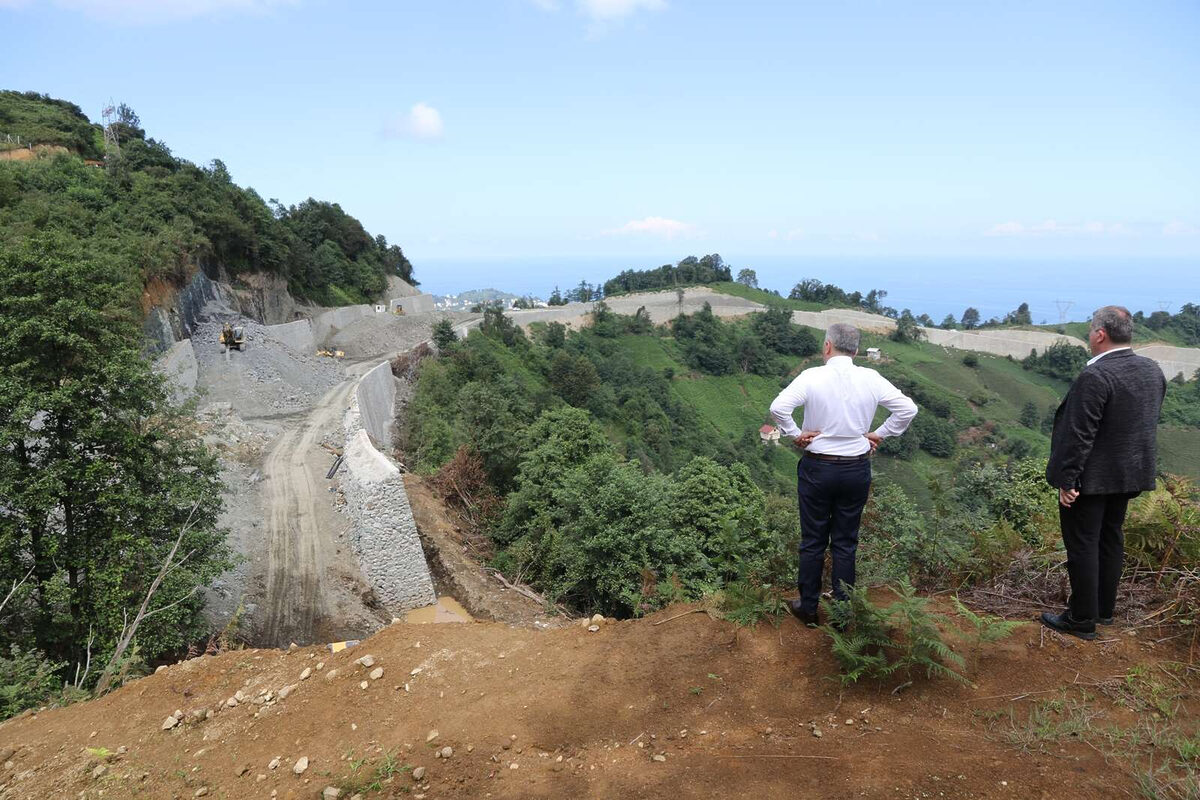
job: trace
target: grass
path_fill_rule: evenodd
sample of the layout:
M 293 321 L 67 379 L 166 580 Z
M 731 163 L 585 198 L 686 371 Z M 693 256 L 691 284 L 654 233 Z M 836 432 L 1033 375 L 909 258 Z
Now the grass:
M 1160 426 L 1158 438 L 1158 464 L 1160 470 L 1189 477 L 1200 479 L 1200 429 Z
M 413 766 L 401 763 L 396 753 L 387 752 L 372 763 L 366 757 L 350 761 L 350 774 L 341 780 L 339 787 L 347 795 L 383 792 L 395 782 L 396 777 L 411 772 Z M 409 786 L 400 786 L 397 790 L 406 794 L 409 790 Z
M 819 303 L 796 300 L 777 296 L 767 291 L 750 287 L 734 282 L 718 282 L 707 285 L 713 290 L 720 293 L 738 297 L 766 305 L 780 305 L 792 310 L 820 311 L 831 307 Z

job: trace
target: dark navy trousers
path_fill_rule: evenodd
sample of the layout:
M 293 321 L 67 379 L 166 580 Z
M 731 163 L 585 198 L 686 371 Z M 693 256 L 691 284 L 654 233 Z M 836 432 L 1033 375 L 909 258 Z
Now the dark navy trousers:
M 798 585 L 802 610 L 813 615 L 818 610 L 826 548 L 831 551 L 834 597 L 844 599 L 843 585 L 853 587 L 855 580 L 855 561 L 861 515 L 869 494 L 871 475 L 870 459 L 840 462 L 803 457 L 798 464 L 798 494 L 802 536 L 799 551 Z

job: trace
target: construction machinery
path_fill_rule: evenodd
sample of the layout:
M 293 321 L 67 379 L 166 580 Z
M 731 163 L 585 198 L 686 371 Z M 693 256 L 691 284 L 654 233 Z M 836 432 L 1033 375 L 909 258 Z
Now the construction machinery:
M 233 349 L 240 351 L 244 350 L 245 344 L 245 334 L 243 326 L 232 326 L 226 323 L 223 327 L 219 337 L 219 342 L 222 346 L 222 352 L 227 352 Z

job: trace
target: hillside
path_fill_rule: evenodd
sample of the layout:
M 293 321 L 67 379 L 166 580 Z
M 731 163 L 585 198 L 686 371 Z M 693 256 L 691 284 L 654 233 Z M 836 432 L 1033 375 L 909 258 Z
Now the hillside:
M 521 630 L 494 623 L 431 625 L 396 624 L 348 651 L 332 654 L 322 647 L 283 651 L 241 650 L 177 663 L 98 700 L 0 723 L 0 798 L 346 798 L 795 797 L 797 793 L 832 798 L 1086 798 L 1126 796 L 1146 784 L 1168 796 L 1172 766 L 1190 747 L 1195 695 L 1175 684 L 1180 655 L 1152 628 L 1090 646 L 1024 627 L 1010 640 L 986 650 L 972 686 L 919 678 L 907 689 L 893 693 L 895 682 L 838 688 L 826 636 L 789 620 L 748 630 L 676 606 L 648 619 L 550 631 Z
M 21 247 L 36 239 L 51 241 L 57 249 L 104 262 L 113 278 L 122 281 L 133 298 L 141 297 L 142 314 L 162 294 L 161 285 L 181 288 L 198 272 L 249 286 L 265 277 L 280 280 L 296 298 L 325 305 L 364 303 L 384 293 L 389 275 L 413 283 L 412 266 L 399 246 L 371 233 L 337 204 L 311 199 L 290 207 L 267 203 L 254 189 L 238 186 L 220 159 L 201 167 L 173 155 L 165 143 L 148 138 L 134 110 L 122 105 L 114 125 L 121 151 L 111 155 L 102 167 L 82 159 L 103 156 L 101 128 L 89 122 L 76 105 L 37 94 L 0 91 L 0 134 L 20 135 L 23 141 L 68 148 L 71 152 L 16 162 L 0 160 L 0 239 L 9 247 Z

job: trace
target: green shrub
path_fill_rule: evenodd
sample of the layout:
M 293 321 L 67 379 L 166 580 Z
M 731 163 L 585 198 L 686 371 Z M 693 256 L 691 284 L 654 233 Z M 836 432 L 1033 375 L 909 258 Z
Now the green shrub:
M 27 709 L 39 706 L 63 687 L 58 674 L 65 666 L 65 662 L 53 662 L 38 650 L 21 650 L 17 645 L 12 644 L 9 657 L 0 656 L 0 720 L 7 719 Z
M 938 626 L 947 622 L 945 616 L 929 610 L 929 599 L 920 597 L 905 579 L 893 591 L 897 599 L 884 610 L 869 601 L 865 586 L 860 584 L 849 592 L 846 600 L 823 601 L 830 622 L 821 628 L 830 637 L 832 651 L 839 665 L 839 678 L 843 684 L 853 683 L 863 678 L 882 680 L 898 674 L 910 680 L 923 671 L 925 677 L 946 677 L 965 683 L 970 682 L 957 670 L 965 667 L 965 661 L 946 644 Z

